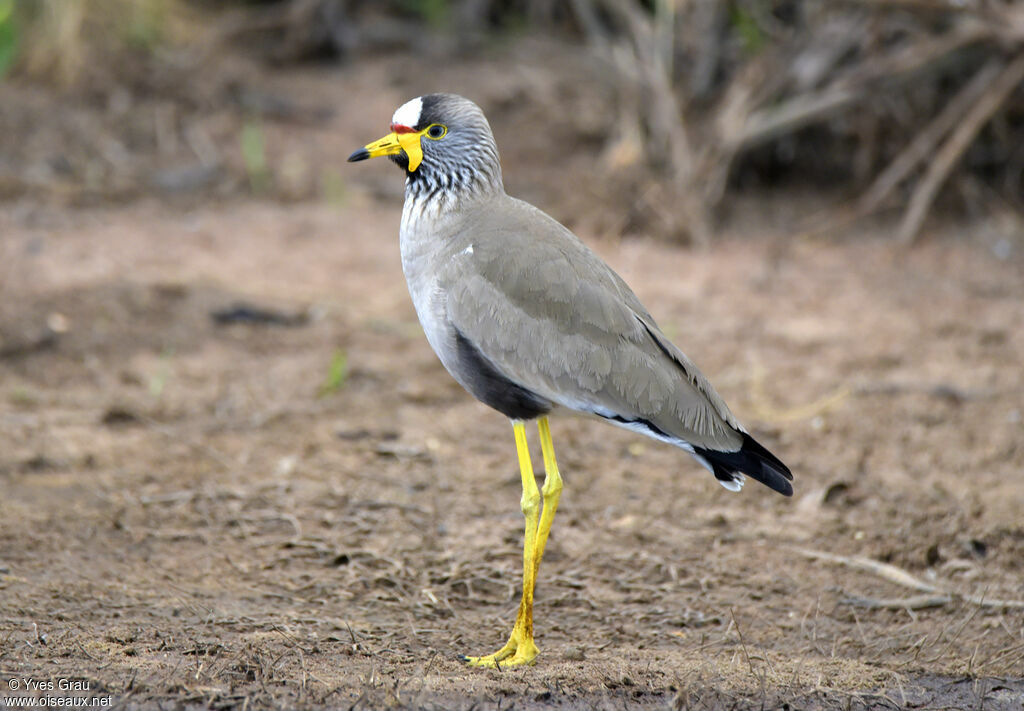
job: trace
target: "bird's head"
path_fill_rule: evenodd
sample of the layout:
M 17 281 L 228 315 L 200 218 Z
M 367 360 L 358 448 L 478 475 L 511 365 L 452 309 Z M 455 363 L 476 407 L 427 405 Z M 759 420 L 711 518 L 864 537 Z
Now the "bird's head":
M 480 108 L 470 100 L 454 94 L 429 94 L 408 101 L 396 110 L 391 121 L 391 133 L 352 153 L 347 161 L 354 162 L 385 155 L 405 170 L 410 184 L 422 181 L 445 189 L 456 190 L 482 186 L 501 187 L 501 172 L 497 149 L 489 124 Z

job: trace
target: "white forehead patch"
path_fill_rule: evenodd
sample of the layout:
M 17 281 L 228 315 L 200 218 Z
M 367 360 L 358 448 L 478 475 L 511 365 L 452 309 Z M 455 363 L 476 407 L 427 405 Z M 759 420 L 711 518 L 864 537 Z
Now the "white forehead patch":
M 407 102 L 397 109 L 393 116 L 391 123 L 411 127 L 415 127 L 419 122 L 422 109 L 422 96 Z

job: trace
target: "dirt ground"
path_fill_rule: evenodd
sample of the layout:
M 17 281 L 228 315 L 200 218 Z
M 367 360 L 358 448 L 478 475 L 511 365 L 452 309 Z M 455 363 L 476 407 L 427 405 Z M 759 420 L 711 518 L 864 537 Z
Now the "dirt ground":
M 38 695 L 10 681 L 77 679 L 121 708 L 578 708 L 1021 709 L 1024 701 L 1024 244 L 994 252 L 978 224 L 950 227 L 907 253 L 895 250 L 885 229 L 841 239 L 797 239 L 755 219 L 701 253 L 640 238 L 618 241 L 578 223 L 582 235 L 629 281 L 669 335 L 700 365 L 748 428 L 793 468 L 796 496 L 786 500 L 751 482 L 740 495 L 726 491 L 680 451 L 586 419 L 555 419 L 553 433 L 566 487 L 537 587 L 538 664 L 526 669 L 467 670 L 457 656 L 496 650 L 508 634 L 518 601 L 522 529 L 519 480 L 509 422 L 472 400 L 444 372 L 419 330 L 400 270 L 397 242 L 402 177 L 384 161 L 344 168 L 344 200 L 285 203 L 242 198 L 182 204 L 144 199 L 86 209 L 27 199 L 0 207 L 0 695 Z M 373 93 L 373 73 L 335 85 L 329 75 L 302 79 L 340 109 L 327 126 L 290 129 L 287 135 L 339 166 L 347 152 L 381 134 L 405 87 Z M 550 208 L 523 176 L 540 155 L 506 151 L 510 189 Z M 358 104 L 340 99 L 345 92 L 372 97 Z

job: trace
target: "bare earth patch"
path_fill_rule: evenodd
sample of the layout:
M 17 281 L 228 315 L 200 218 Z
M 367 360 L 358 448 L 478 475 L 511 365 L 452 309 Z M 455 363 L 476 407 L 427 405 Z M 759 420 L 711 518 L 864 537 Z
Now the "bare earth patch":
M 489 672 L 462 668 L 456 655 L 485 652 L 503 642 L 517 603 L 521 527 L 518 478 L 508 422 L 469 399 L 443 371 L 419 331 L 397 262 L 398 205 L 356 196 L 345 209 L 241 203 L 187 213 L 152 206 L 11 216 L 4 223 L 8 270 L 0 310 L 0 448 L 2 600 L 0 667 L 5 677 L 81 678 L 134 708 L 165 700 L 192 706 L 256 705 L 563 708 L 795 706 L 800 708 L 1021 707 L 1024 609 L 995 603 L 1023 599 L 1022 376 L 1024 293 L 1020 262 L 1000 262 L 971 244 L 935 242 L 902 256 L 873 239 L 842 244 L 727 241 L 707 255 L 642 241 L 597 245 L 745 419 L 794 469 L 798 494 L 789 501 L 753 486 L 733 496 L 680 452 L 587 420 L 555 420 L 555 435 L 567 485 L 538 587 L 539 664 L 524 670 Z M 296 317 L 282 325 L 214 320 L 242 304 Z M 860 558 L 893 565 L 940 592 L 929 594 L 854 564 Z M 322 389 L 335 353 L 345 353 L 348 374 L 336 391 Z

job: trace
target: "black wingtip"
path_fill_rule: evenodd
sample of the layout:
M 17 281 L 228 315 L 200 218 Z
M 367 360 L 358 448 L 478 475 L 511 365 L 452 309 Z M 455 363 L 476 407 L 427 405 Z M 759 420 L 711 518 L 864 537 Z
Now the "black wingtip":
M 749 434 L 743 433 L 744 442 L 741 452 L 748 452 L 748 457 L 760 464 L 761 475 L 765 478 L 759 478 L 756 472 L 750 472 L 751 476 L 784 495 L 793 496 L 793 488 L 790 482 L 794 479 L 789 468 L 777 457 L 755 440 Z
M 348 157 L 347 162 L 356 162 L 365 160 L 371 157 L 368 150 L 366 148 L 362 148 L 355 151 Z
M 793 488 L 791 482 L 793 478 L 791 471 L 782 461 L 747 434 L 743 433 L 743 444 L 739 450 L 732 452 L 723 452 L 699 448 L 695 448 L 695 453 L 706 460 L 711 466 L 717 479 L 731 481 L 735 473 L 745 474 L 783 495 L 788 497 L 793 495 Z

